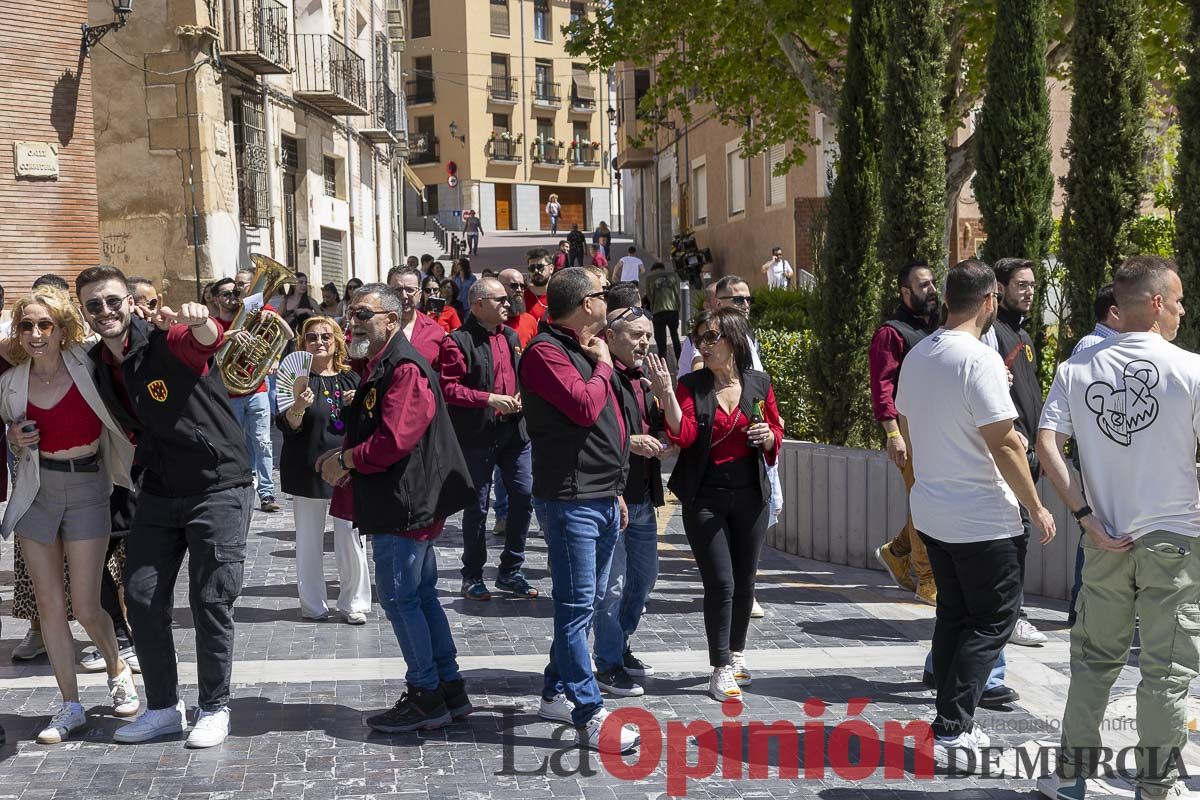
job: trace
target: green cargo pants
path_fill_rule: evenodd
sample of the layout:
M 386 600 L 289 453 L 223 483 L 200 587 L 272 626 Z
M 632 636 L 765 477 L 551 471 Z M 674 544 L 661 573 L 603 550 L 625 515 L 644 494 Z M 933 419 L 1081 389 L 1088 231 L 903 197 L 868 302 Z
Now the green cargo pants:
M 1145 797 L 1161 797 L 1178 779 L 1178 755 L 1187 741 L 1187 696 L 1190 682 L 1200 674 L 1200 540 L 1160 530 L 1138 538 L 1128 553 L 1101 551 L 1084 536 L 1085 560 L 1082 589 L 1076 605 L 1077 619 L 1071 633 L 1071 679 L 1062 726 L 1060 765 L 1065 777 L 1092 776 L 1101 743 L 1100 729 L 1112 686 L 1128 658 L 1136 620 L 1140 628 L 1140 682 L 1136 695 L 1138 746 L 1135 752 L 1139 783 Z

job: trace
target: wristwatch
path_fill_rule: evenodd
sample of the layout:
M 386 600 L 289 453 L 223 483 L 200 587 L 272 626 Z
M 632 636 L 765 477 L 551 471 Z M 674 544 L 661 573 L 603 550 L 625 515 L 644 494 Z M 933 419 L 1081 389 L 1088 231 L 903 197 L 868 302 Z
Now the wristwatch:
M 1072 512 L 1076 520 L 1080 521 L 1084 518 L 1094 513 L 1089 505 L 1085 504 L 1079 510 Z
M 344 460 L 345 451 L 338 451 L 337 458 L 337 462 L 340 467 L 345 471 L 349 472 L 350 468 L 346 464 Z

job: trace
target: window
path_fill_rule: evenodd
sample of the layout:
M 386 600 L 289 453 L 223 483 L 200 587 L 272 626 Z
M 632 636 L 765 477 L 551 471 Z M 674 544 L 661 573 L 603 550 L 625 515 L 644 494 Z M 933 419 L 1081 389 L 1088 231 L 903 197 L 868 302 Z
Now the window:
M 651 85 L 650 71 L 645 69 L 636 69 L 634 72 L 634 92 L 635 114 L 640 115 L 641 102 L 645 95 L 650 91 Z
M 502 54 L 491 54 L 491 78 L 489 90 L 491 99 L 495 101 L 515 102 L 516 98 L 509 75 L 509 56 Z
M 552 40 L 549 0 L 534 0 L 533 22 L 534 24 L 534 36 L 535 40 L 548 42 Z
M 578 142 L 590 141 L 590 134 L 589 126 L 587 123 L 579 122 L 575 122 L 573 125 L 573 139 Z
M 595 108 L 595 87 L 591 81 L 587 64 L 572 64 L 572 106 L 577 109 L 589 110 Z
M 336 158 L 328 156 L 323 156 L 323 167 L 324 189 L 326 195 L 330 197 L 337 197 L 337 177 L 338 167 Z
M 429 37 L 431 34 L 431 23 L 430 0 L 413 0 L 411 18 L 411 38 L 416 38 Z
M 570 22 L 574 22 L 580 19 L 586 18 L 587 14 L 585 4 L 581 2 L 572 2 L 570 5 Z
M 747 188 L 747 162 L 743 160 L 741 148 L 735 144 L 727 145 L 726 157 L 727 171 L 728 211 L 729 216 L 744 213 Z
M 508 37 L 510 34 L 510 17 L 508 0 L 490 0 L 490 16 L 491 34 L 495 36 L 501 36 Z
M 268 223 L 267 174 L 268 156 L 266 144 L 264 111 L 260 98 L 250 95 L 232 97 L 232 118 L 234 130 L 235 162 L 237 176 L 240 222 L 251 227 L 265 227 Z
M 535 63 L 534 90 L 536 99 L 550 101 L 557 100 L 557 92 L 554 83 L 552 62 L 538 59 Z
M 286 135 L 281 135 L 282 164 L 284 171 L 298 172 L 299 166 L 298 140 Z
M 693 225 L 698 226 L 706 225 L 707 220 L 707 190 L 706 167 L 704 161 L 694 162 L 692 167 Z
M 786 175 L 774 175 L 775 166 L 783 161 L 786 155 L 786 146 L 782 144 L 770 146 L 765 155 L 765 178 L 764 183 L 766 190 L 766 205 L 771 206 L 783 203 L 786 198 Z
M 554 138 L 554 121 L 551 119 L 542 119 L 538 118 L 537 123 L 538 139 L 545 141 L 552 141 Z
M 409 103 L 427 103 L 435 101 L 434 75 L 432 67 L 432 56 L 421 56 L 413 58 L 413 72 L 414 76 L 409 99 Z
M 492 116 L 492 122 L 493 130 L 499 133 L 509 131 L 509 115 L 507 114 L 494 113 Z
M 437 163 L 437 143 L 435 135 L 435 119 L 432 115 L 414 118 L 412 130 L 416 132 L 410 142 L 410 164 L 416 164 Z

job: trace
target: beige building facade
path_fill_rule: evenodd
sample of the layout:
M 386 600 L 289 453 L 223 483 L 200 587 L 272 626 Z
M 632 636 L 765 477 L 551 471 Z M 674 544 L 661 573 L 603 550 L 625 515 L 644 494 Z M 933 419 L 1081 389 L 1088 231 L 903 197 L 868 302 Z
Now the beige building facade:
M 166 0 L 139 4 L 125 27 L 92 53 L 98 103 L 95 118 L 101 247 L 105 261 L 160 283 L 170 299 L 194 298 L 197 285 L 250 264 L 250 253 L 263 253 L 308 276 L 314 287 L 331 281 L 341 291 L 349 277 L 374 281 L 403 257 L 402 191 L 404 139 L 398 61 L 404 40 L 403 0 Z M 101 15 L 109 0 L 91 0 L 93 16 Z
M 560 233 L 577 224 L 584 230 L 610 219 L 611 99 L 607 77 L 565 54 L 563 27 L 589 11 L 590 3 L 555 0 L 408 0 L 410 23 L 404 61 L 411 167 L 428 187 L 422 204 L 414 192 L 409 199 L 409 223 L 419 227 L 425 214 L 456 230 L 463 210 L 477 210 L 485 230 L 549 230 L 545 207 L 550 194 L 557 194 L 562 207 Z

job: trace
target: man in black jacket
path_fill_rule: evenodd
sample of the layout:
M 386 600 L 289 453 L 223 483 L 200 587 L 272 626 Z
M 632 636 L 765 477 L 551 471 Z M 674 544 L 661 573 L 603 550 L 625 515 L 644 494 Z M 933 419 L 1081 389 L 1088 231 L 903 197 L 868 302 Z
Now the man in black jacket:
M 101 338 L 90 354 L 97 363 L 97 383 L 105 402 L 129 434 L 137 437 L 136 463 L 143 468 L 140 494 L 127 542 L 126 602 L 147 692 L 147 712 L 115 733 L 116 741 L 134 743 L 184 731 L 186 710 L 178 692 L 177 660 L 171 631 L 174 587 L 184 555 L 188 555 L 190 603 L 197 640 L 199 710 L 186 744 L 191 747 L 210 747 L 221 743 L 228 734 L 234 631 L 232 607 L 241 591 L 253 492 L 249 461 L 244 441 L 213 358 L 222 341 L 220 330 L 203 304 L 185 302 L 178 313 L 161 306 L 154 326 L 134 316 L 133 301 L 121 270 L 105 266 L 86 269 L 76 278 L 76 291 L 90 326 Z
M 471 286 L 468 295 L 471 313 L 463 327 L 442 339 L 440 352 L 441 386 L 454 427 L 477 493 L 476 501 L 468 505 L 463 514 L 462 596 L 470 600 L 485 601 L 491 598 L 481 573 L 487 559 L 486 520 L 494 470 L 497 466 L 507 492 L 508 506 L 504 549 L 501 555 L 496 586 L 521 597 L 535 598 L 538 594 L 521 573 L 532 505 L 531 448 L 524 424 L 516 370 L 521 346 L 516 332 L 504 324 L 509 314 L 510 298 L 504 286 L 495 278 L 481 278 Z

